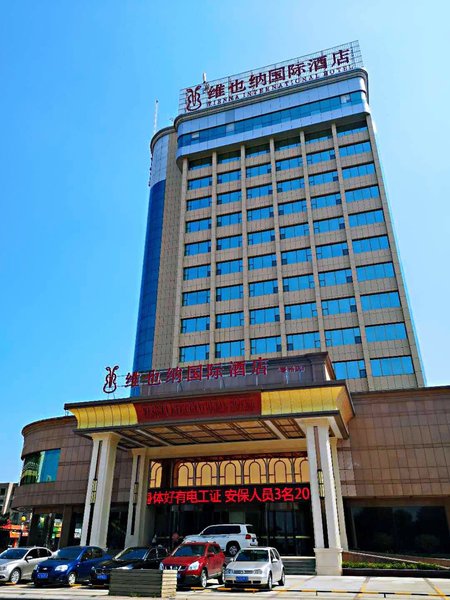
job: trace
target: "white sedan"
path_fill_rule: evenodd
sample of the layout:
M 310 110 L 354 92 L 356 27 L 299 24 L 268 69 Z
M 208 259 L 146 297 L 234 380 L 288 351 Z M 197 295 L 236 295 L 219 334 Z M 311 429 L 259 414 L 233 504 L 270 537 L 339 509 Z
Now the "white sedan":
M 277 550 L 271 547 L 259 547 L 254 549 L 242 549 L 232 561 L 228 565 L 224 573 L 224 581 L 226 586 L 233 587 L 247 587 L 252 586 L 263 587 L 270 590 L 275 583 L 282 586 L 285 582 L 285 570 L 280 556 Z

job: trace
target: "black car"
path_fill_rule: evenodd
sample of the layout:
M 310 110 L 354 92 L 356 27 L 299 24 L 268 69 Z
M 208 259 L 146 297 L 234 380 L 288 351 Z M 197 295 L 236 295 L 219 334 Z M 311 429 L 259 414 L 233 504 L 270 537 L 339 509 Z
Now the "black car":
M 168 556 L 167 550 L 161 546 L 140 546 L 126 548 L 111 559 L 102 561 L 95 565 L 92 569 L 90 575 L 90 581 L 91 585 L 109 585 L 110 577 L 111 570 L 116 568 L 132 570 L 137 569 L 158 569 L 161 561 Z

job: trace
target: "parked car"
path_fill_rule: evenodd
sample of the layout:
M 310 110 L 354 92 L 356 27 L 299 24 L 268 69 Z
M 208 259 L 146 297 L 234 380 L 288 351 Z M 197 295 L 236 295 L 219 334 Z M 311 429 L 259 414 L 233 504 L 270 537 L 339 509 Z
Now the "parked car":
M 159 569 L 161 560 L 168 556 L 167 550 L 162 546 L 153 547 L 143 546 L 138 547 L 130 547 L 125 549 L 109 560 L 103 560 L 92 567 L 90 574 L 90 583 L 93 585 L 109 585 L 111 570 L 116 568 L 129 570 L 142 569 Z
M 258 541 L 256 535 L 253 530 L 253 526 L 248 524 L 224 524 L 222 525 L 213 525 L 206 528 L 198 535 L 190 535 L 185 538 L 184 542 L 204 542 L 208 541 L 217 543 L 225 553 L 232 557 L 236 555 L 241 548 L 254 547 L 258 545 Z
M 106 558 L 110 558 L 101 548 L 93 546 L 71 546 L 61 549 L 56 552 L 53 557 L 37 565 L 32 574 L 32 578 L 35 586 L 40 587 L 44 585 L 60 584 L 65 585 L 73 585 L 77 582 L 89 580 L 91 569 L 98 563 Z
M 271 547 L 260 547 L 255 549 L 243 549 L 237 555 L 227 566 L 224 572 L 224 580 L 226 585 L 231 587 L 248 586 L 253 586 L 264 587 L 270 591 L 274 583 L 283 586 L 285 583 L 285 570 L 280 556 L 277 550 Z
M 178 586 L 186 586 L 199 585 L 203 588 L 206 587 L 208 579 L 215 578 L 221 583 L 223 583 L 223 574 L 225 562 L 225 556 L 219 545 L 215 543 L 200 543 L 196 542 L 188 543 L 184 542 L 168 557 L 161 562 L 160 569 L 176 569 Z
M 52 556 L 52 552 L 44 547 L 22 547 L 18 548 L 10 548 L 4 551 L 0 555 L 0 581 L 7 582 L 14 584 L 18 583 L 23 579 L 31 578 L 32 572 L 36 565 L 46 560 Z

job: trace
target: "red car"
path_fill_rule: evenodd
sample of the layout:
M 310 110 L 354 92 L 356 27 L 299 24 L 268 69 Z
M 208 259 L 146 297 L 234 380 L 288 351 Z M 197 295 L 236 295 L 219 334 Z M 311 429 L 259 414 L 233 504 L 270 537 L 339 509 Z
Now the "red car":
M 160 569 L 173 569 L 177 570 L 177 580 L 179 586 L 192 586 L 198 585 L 205 589 L 208 579 L 213 578 L 217 579 L 221 585 L 223 582 L 223 574 L 225 563 L 225 556 L 219 545 L 215 543 L 203 542 L 193 542 L 180 545 L 173 553 L 162 561 L 160 565 Z

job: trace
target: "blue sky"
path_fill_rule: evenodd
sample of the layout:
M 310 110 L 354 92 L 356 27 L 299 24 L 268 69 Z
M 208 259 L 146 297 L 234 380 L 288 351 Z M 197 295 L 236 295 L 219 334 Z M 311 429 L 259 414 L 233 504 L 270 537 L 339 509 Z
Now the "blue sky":
M 450 384 L 446 351 L 449 336 L 449 165 L 448 153 L 450 92 L 447 72 L 449 5 L 446 0 L 422 3 L 400 0 L 296 2 L 288 0 L 193 1 L 96 0 L 20 2 L 4 0 L 0 3 L 1 149 L 0 171 L 2 216 L 0 227 L 2 293 L 0 297 L 0 366 L 3 382 L 0 481 L 17 480 L 20 468 L 21 428 L 30 421 L 62 414 L 64 402 L 100 399 L 105 366 L 118 363 L 123 373 L 131 369 L 144 243 L 148 195 L 149 151 L 155 98 L 159 99 L 159 127 L 167 126 L 176 114 L 179 88 L 201 81 L 203 70 L 213 79 L 359 39 L 370 78 L 370 98 L 395 227 L 426 374 L 429 385 Z

